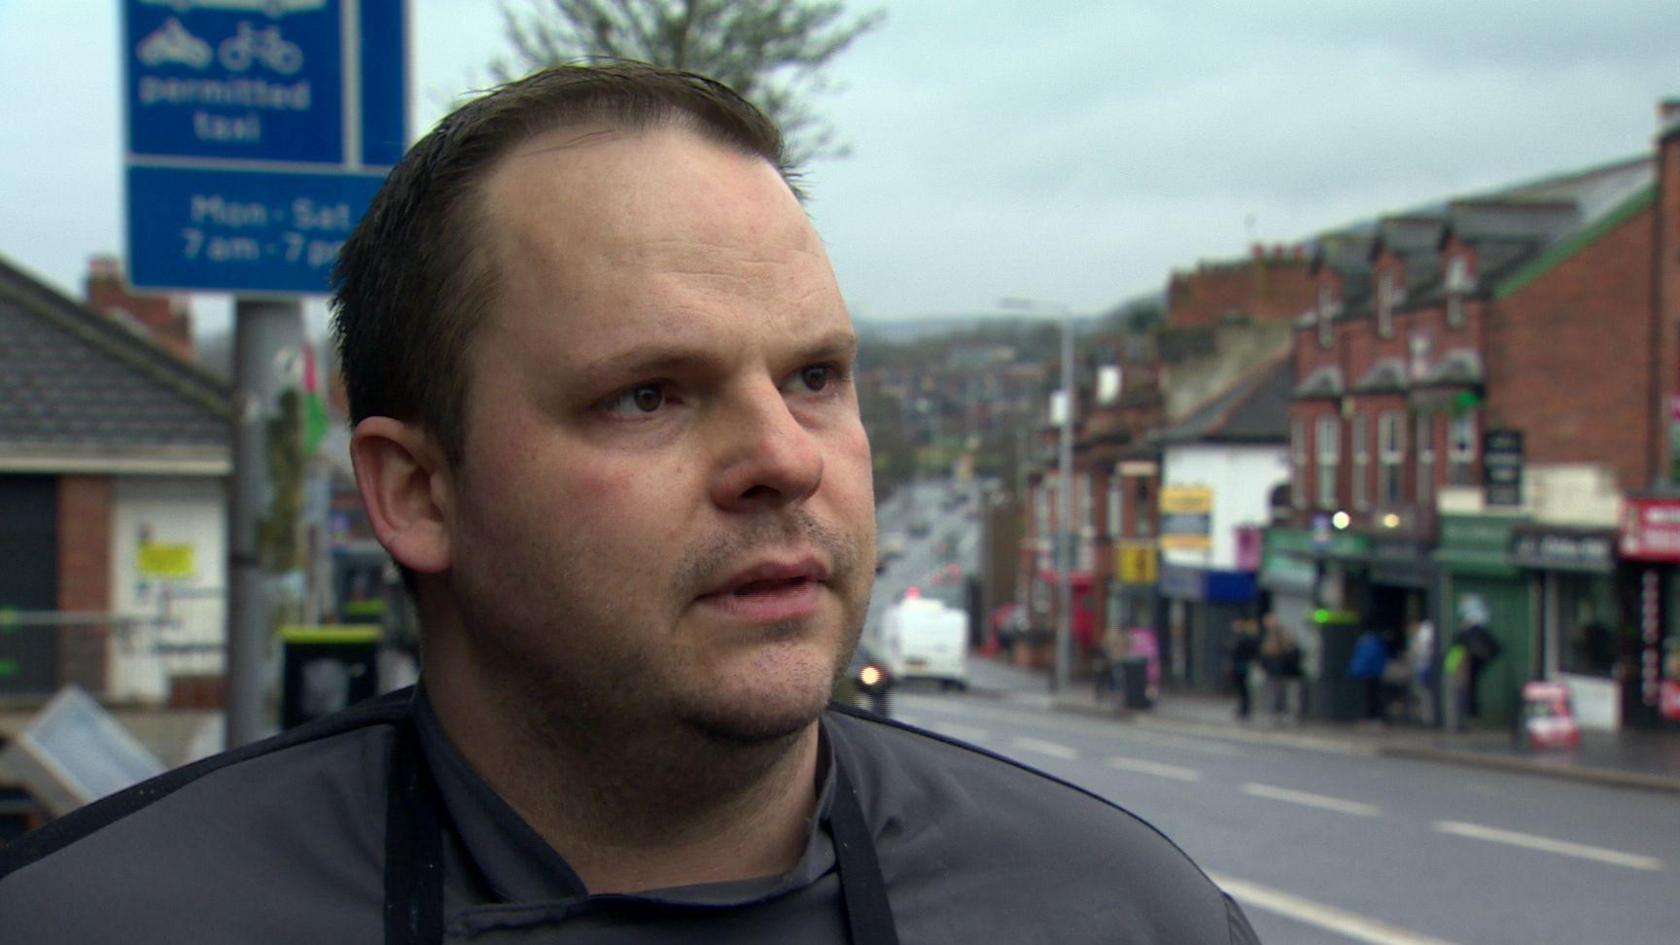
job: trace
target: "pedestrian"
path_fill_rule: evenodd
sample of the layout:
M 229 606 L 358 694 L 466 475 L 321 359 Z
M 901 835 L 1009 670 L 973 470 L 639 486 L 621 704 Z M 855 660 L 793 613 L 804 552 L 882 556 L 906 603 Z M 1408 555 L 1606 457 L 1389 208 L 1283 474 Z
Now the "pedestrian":
M 1375 629 L 1367 628 L 1356 638 L 1355 647 L 1347 668 L 1348 676 L 1362 683 L 1364 692 L 1364 712 L 1363 721 L 1367 724 L 1380 726 L 1386 723 L 1386 714 L 1384 710 L 1384 674 L 1389 658 L 1389 653 L 1380 633 Z
M 1251 715 L 1251 701 L 1250 676 L 1260 652 L 1260 638 L 1258 623 L 1250 618 L 1242 618 L 1233 623 L 1234 634 L 1231 646 L 1230 663 L 1231 678 L 1237 695 L 1236 717 L 1246 721 Z
M 1411 706 L 1415 720 L 1424 726 L 1433 726 L 1435 722 L 1436 663 L 1435 658 L 1436 634 L 1434 622 L 1424 617 L 1413 624 L 1407 641 L 1406 658 L 1411 670 Z
M 1462 675 L 1458 682 L 1460 686 L 1461 712 L 1457 720 L 1457 728 L 1462 730 L 1469 720 L 1480 720 L 1481 706 L 1479 695 L 1480 680 L 1487 667 L 1500 656 L 1503 647 L 1488 628 L 1491 618 L 1491 611 L 1482 596 L 1471 594 L 1461 599 L 1458 612 L 1459 628 L 1453 639 L 1453 646 L 1461 648 Z
M 1140 819 L 1085 791 L 958 743 L 827 703 L 833 680 L 854 648 L 867 611 L 875 545 L 870 453 L 852 382 L 857 339 L 823 247 L 789 180 L 776 127 L 730 90 L 698 76 L 622 62 L 550 69 L 493 91 L 446 116 L 392 170 L 335 265 L 335 325 L 354 426 L 350 449 L 368 518 L 417 602 L 423 643 L 419 684 L 119 793 L 9 844 L 0 855 L 0 925 L 8 941 L 37 943 L 550 941 L 911 942 L 1257 941 L 1241 910 L 1180 851 Z
M 1262 620 L 1263 631 L 1260 652 L 1260 661 L 1265 680 L 1264 691 L 1267 710 L 1274 725 L 1299 720 L 1301 708 L 1300 690 L 1302 673 L 1299 647 L 1292 632 L 1285 628 L 1274 613 L 1268 613 Z

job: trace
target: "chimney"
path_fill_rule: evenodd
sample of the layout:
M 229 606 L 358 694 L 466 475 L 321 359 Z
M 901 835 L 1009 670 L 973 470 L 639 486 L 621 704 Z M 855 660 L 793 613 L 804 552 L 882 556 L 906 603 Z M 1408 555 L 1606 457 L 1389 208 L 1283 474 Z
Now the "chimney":
M 1662 138 L 1680 130 L 1680 99 L 1667 99 L 1658 102 L 1658 137 Z
M 185 297 L 134 293 L 126 282 L 120 261 L 116 257 L 103 255 L 90 258 L 84 297 L 88 306 L 144 336 L 183 361 L 191 361 L 194 355 L 190 313 Z

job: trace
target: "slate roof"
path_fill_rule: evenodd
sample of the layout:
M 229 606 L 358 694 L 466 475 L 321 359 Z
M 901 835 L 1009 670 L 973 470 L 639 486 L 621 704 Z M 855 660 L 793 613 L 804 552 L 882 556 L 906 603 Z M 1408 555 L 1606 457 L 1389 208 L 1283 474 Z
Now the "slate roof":
M 32 457 L 42 471 L 51 471 L 55 460 L 73 461 L 78 467 L 98 469 L 102 459 L 179 460 L 226 464 L 231 442 L 231 392 L 226 384 L 198 367 L 186 364 L 134 331 L 84 306 L 0 259 L 0 460 L 14 464 Z
M 1288 407 L 1294 388 L 1294 364 L 1292 355 L 1285 355 L 1256 368 L 1193 410 L 1181 422 L 1158 433 L 1154 439 L 1163 444 L 1203 442 L 1212 443 L 1284 443 L 1288 435 Z
M 1431 203 L 1322 234 L 1315 241 L 1321 261 L 1342 276 L 1344 290 L 1336 320 L 1368 318 L 1373 311 L 1369 253 L 1378 240 L 1402 258 L 1406 269 L 1405 295 L 1397 310 L 1405 311 L 1440 303 L 1444 271 L 1434 239 L 1449 231 L 1476 247 L 1478 263 L 1472 295 L 1486 297 L 1559 245 L 1593 228 L 1652 185 L 1655 163 L 1648 153 L 1605 164 L 1506 186 L 1473 195 Z

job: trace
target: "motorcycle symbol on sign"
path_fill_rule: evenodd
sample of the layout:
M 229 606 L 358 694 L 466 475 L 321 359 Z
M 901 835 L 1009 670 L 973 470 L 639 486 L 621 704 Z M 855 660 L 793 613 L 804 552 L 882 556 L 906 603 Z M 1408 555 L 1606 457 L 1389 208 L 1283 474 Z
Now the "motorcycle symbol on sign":
M 169 17 L 160 28 L 141 41 L 137 49 L 139 61 L 148 66 L 157 66 L 167 63 L 176 63 L 200 70 L 207 68 L 210 64 L 212 56 L 209 44 L 187 31 L 177 18 Z
M 297 45 L 283 38 L 277 25 L 255 28 L 247 21 L 240 21 L 235 35 L 223 40 L 218 49 L 219 59 L 223 67 L 233 72 L 245 72 L 255 61 L 278 73 L 290 75 L 297 72 L 303 63 L 302 51 Z

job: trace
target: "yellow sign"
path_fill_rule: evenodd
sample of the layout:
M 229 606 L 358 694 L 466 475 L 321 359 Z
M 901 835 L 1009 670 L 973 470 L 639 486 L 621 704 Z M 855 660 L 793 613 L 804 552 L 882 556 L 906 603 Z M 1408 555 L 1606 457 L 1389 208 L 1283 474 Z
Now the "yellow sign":
M 1167 486 L 1160 491 L 1160 510 L 1163 515 L 1183 514 L 1190 515 L 1210 515 L 1213 507 L 1213 489 L 1203 486 Z
M 1123 584 L 1144 585 L 1152 585 L 1158 581 L 1158 556 L 1154 547 L 1150 545 L 1121 545 L 1116 548 L 1116 571 L 1118 580 Z
M 1164 549 L 1188 551 L 1206 551 L 1211 549 L 1213 491 L 1206 486 L 1170 486 L 1162 489 L 1160 500 L 1161 523 L 1160 528 L 1160 546 Z
M 145 542 L 139 545 L 137 556 L 137 568 L 142 577 L 168 579 L 190 579 L 196 575 L 195 548 L 192 544 Z

